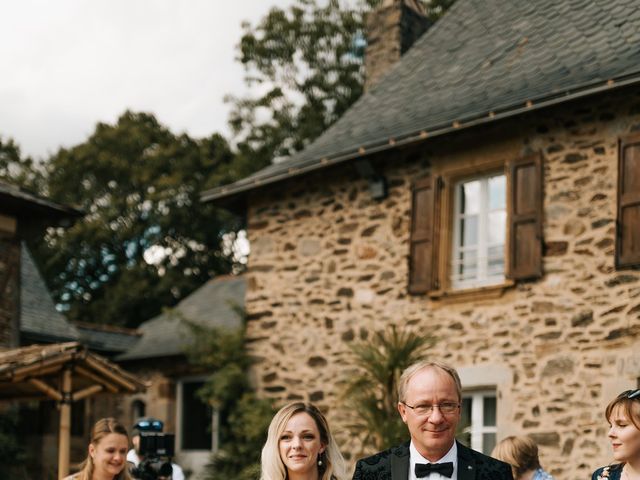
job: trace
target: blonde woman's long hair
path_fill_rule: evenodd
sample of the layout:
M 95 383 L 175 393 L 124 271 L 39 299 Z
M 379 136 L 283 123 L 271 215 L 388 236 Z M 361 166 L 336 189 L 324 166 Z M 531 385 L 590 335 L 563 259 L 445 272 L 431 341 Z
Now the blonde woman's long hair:
M 315 422 L 320 435 L 320 440 L 325 449 L 319 456 L 322 461 L 323 465 L 318 467 L 318 480 L 346 480 L 345 462 L 329 429 L 326 419 L 319 409 L 310 403 L 294 402 L 283 407 L 276 413 L 269 426 L 267 440 L 262 450 L 261 459 L 261 480 L 285 480 L 287 476 L 286 468 L 280 456 L 279 447 L 279 440 L 289 420 L 298 413 L 307 413 Z
M 114 433 L 124 435 L 129 441 L 129 436 L 125 427 L 114 418 L 102 418 L 95 423 L 92 430 L 90 444 L 97 446 L 102 439 L 109 434 Z M 89 453 L 81 466 L 81 469 L 75 478 L 78 480 L 92 480 L 93 473 L 95 468 L 92 457 Z M 130 475 L 126 460 L 125 461 L 123 469 L 113 480 L 133 480 Z

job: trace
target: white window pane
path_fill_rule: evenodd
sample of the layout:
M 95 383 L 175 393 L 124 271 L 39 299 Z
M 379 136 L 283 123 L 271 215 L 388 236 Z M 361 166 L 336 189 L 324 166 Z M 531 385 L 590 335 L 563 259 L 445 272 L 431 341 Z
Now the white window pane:
M 466 216 L 460 220 L 460 239 L 461 241 L 460 246 L 464 247 L 477 245 L 478 241 L 478 229 L 479 221 L 478 216 Z
M 490 455 L 492 451 L 496 444 L 496 433 L 483 433 L 483 439 L 482 452 L 486 455 Z
M 480 207 L 480 180 L 473 180 L 475 181 L 466 182 L 461 185 L 460 200 L 460 214 L 478 214 Z
M 500 211 L 494 211 L 489 213 L 488 218 L 489 225 L 488 232 L 488 244 L 500 244 L 504 243 L 506 234 L 506 211 L 502 210 Z
M 489 276 L 501 275 L 504 271 L 504 245 L 498 245 L 489 248 L 488 252 L 489 254 L 487 259 L 488 273 Z
M 466 280 L 475 278 L 477 274 L 477 253 L 475 249 L 468 250 L 462 251 L 459 254 L 457 263 L 458 263 L 456 271 L 459 280 Z
M 504 175 L 500 175 L 489 178 L 489 210 L 506 209 L 506 179 Z

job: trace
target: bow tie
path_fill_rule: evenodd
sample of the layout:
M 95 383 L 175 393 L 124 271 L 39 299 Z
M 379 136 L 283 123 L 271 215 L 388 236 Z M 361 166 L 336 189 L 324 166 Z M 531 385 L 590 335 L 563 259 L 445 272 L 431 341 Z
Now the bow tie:
M 429 476 L 431 472 L 432 473 L 438 473 L 442 475 L 450 478 L 452 476 L 454 468 L 452 462 L 445 462 L 441 463 L 426 464 L 416 463 L 415 466 L 415 473 L 416 477 L 420 478 Z

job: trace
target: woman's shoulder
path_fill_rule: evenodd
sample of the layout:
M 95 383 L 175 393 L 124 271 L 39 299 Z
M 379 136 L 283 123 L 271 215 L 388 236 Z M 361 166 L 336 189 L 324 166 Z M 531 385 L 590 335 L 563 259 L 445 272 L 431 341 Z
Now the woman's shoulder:
M 622 468 L 622 464 L 615 464 L 598 468 L 592 475 L 592 480 L 619 480 L 621 474 Z
M 533 476 L 533 480 L 555 480 L 553 476 L 548 473 L 541 468 L 540 468 L 535 471 L 535 472 Z

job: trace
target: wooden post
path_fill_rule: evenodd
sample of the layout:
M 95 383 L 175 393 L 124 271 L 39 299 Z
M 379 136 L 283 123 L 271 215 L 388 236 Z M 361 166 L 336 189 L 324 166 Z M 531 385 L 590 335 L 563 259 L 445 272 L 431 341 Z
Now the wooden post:
M 60 480 L 64 479 L 69 473 L 70 445 L 71 404 L 72 378 L 72 373 L 71 369 L 68 365 L 62 372 L 62 393 L 63 397 L 60 403 L 59 445 L 58 478 Z

